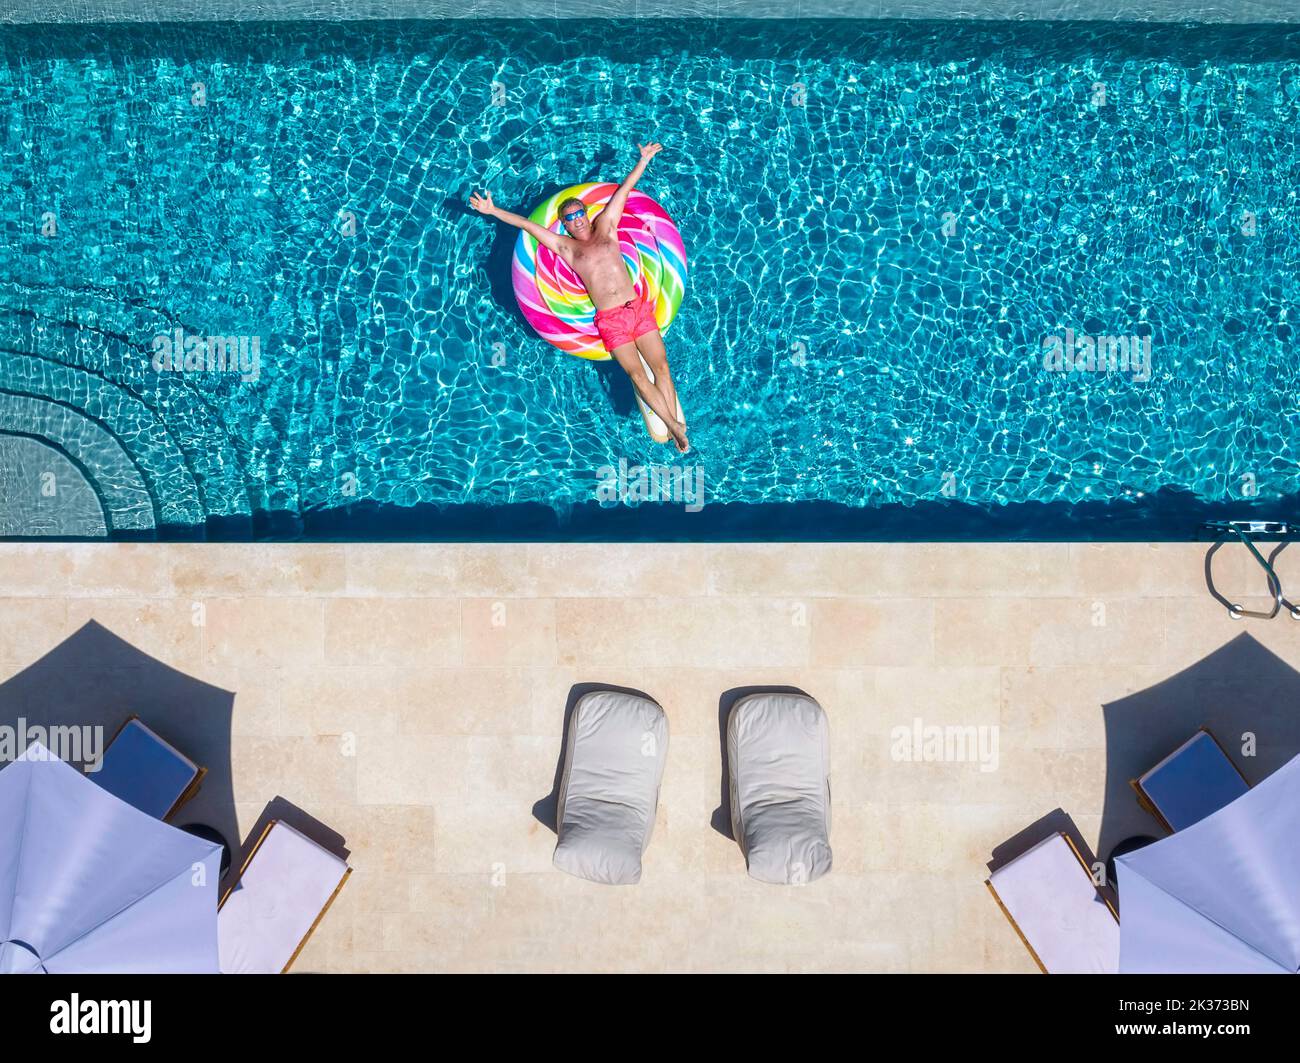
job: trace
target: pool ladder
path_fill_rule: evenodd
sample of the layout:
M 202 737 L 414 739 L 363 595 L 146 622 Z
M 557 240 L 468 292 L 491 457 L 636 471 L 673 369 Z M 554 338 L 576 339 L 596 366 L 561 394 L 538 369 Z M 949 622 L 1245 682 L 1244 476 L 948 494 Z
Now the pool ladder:
M 1273 561 L 1299 529 L 1293 529 L 1284 522 L 1268 521 L 1212 521 L 1203 525 L 1203 530 L 1216 535 L 1216 540 L 1206 557 L 1205 564 L 1207 584 L 1213 597 L 1225 606 L 1233 619 L 1254 618 L 1272 620 L 1285 607 L 1292 619 L 1300 620 L 1300 608 L 1285 597 L 1281 582 L 1273 566 Z M 1264 571 L 1273 605 L 1270 611 L 1247 610 L 1243 605 L 1230 602 L 1215 589 L 1211 575 L 1212 555 L 1231 539 L 1236 539 L 1246 546 L 1250 553 Z M 1263 536 L 1282 539 L 1266 558 L 1255 545 L 1252 536 Z

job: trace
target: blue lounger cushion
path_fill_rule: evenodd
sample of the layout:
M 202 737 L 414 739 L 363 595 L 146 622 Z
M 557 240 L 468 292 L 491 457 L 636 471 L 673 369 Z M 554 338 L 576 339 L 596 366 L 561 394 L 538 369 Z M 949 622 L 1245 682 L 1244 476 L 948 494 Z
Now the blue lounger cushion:
M 161 820 L 168 815 L 199 774 L 199 768 L 135 717 L 127 722 L 110 743 L 104 754 L 100 770 L 89 774 L 90 778 L 106 790 L 136 808 Z
M 1211 734 L 1205 730 L 1201 730 L 1137 781 L 1140 789 L 1174 832 L 1184 829 L 1224 807 L 1247 792 L 1249 786 Z

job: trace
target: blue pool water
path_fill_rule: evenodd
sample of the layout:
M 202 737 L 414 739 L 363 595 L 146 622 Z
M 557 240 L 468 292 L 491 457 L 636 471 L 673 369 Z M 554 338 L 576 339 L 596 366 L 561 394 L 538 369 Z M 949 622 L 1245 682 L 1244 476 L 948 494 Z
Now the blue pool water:
M 1189 535 L 1191 517 L 1223 511 L 1294 515 L 1300 484 L 1295 434 L 1300 362 L 1294 355 L 1300 278 L 1300 36 L 1295 29 L 1021 24 L 641 21 L 7 28 L 0 47 L 0 432 L 46 442 L 95 485 L 116 535 L 781 535 L 1008 535 Z M 621 178 L 650 137 L 666 144 L 641 183 L 679 222 L 691 261 L 690 288 L 666 341 L 695 446 L 684 459 L 649 441 L 618 371 L 560 354 L 532 335 L 513 304 L 507 270 L 513 234 L 465 209 L 470 190 L 487 186 L 501 205 L 524 211 L 563 183 Z M 598 497 L 599 471 L 621 463 L 679 465 L 705 488 L 703 511 Z M 255 372 L 160 372 L 153 363 L 155 336 L 256 341 Z M 1136 353 L 1125 371 L 1045 366 L 1052 336 Z

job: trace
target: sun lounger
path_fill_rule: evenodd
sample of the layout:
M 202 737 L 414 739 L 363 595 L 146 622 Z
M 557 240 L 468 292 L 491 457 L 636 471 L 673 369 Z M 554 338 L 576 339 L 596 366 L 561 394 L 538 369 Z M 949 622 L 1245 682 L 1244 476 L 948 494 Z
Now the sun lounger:
M 985 881 L 993 896 L 1043 973 L 1117 973 L 1119 958 L 1119 927 L 1116 914 L 1099 893 L 1084 859 L 1068 836 L 1057 832 L 995 872 Z
M 667 719 L 661 707 L 643 697 L 612 691 L 597 691 L 584 695 L 574 707 L 569 725 L 557 811 L 557 843 L 553 858 L 555 866 L 573 875 L 606 884 L 634 884 L 640 881 L 643 855 L 649 843 L 655 819 L 668 742 Z
M 804 695 L 765 692 L 741 698 L 731 709 L 727 726 L 728 768 L 732 831 L 745 856 L 749 875 L 761 881 L 779 884 L 800 884 L 816 880 L 832 868 L 832 852 L 830 846 L 829 730 L 825 713 L 815 701 Z
M 345 861 L 281 821 L 271 821 L 241 869 L 238 878 L 218 904 L 218 935 L 221 972 L 229 974 L 239 973 L 270 974 L 287 972 L 352 872 Z
M 88 776 L 104 789 L 136 808 L 162 820 L 168 819 L 198 791 L 206 772 L 155 733 L 134 714 L 123 723 L 104 751 L 101 768 Z
M 1140 803 L 1171 833 L 1186 828 L 1222 808 L 1248 791 L 1249 785 L 1234 765 L 1222 747 L 1207 729 L 1201 728 L 1185 743 L 1138 779 L 1131 782 Z

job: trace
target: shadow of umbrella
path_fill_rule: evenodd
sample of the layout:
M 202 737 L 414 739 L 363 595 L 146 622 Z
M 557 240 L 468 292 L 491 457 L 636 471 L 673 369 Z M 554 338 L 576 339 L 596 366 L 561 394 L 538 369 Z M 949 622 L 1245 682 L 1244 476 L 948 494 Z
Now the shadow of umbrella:
M 1230 758 L 1253 787 L 1300 752 L 1300 673 L 1245 632 L 1190 667 L 1149 688 L 1103 706 L 1107 756 L 1106 788 L 1097 854 L 1104 859 L 1119 842 L 1141 834 L 1159 838 L 1165 834 L 1153 817 L 1139 806 L 1130 783 L 1175 750 L 1200 727 L 1207 727 L 1220 741 Z M 1243 754 L 1253 735 L 1254 755 Z
M 106 745 L 126 718 L 133 713 L 184 755 L 209 770 L 197 795 L 181 807 L 170 822 L 179 828 L 199 822 L 216 829 L 237 852 L 240 840 L 232 790 L 230 732 L 235 694 L 182 673 L 141 651 L 92 620 L 32 664 L 0 684 L 0 724 L 16 728 L 22 719 L 27 727 L 102 727 L 102 741 Z

